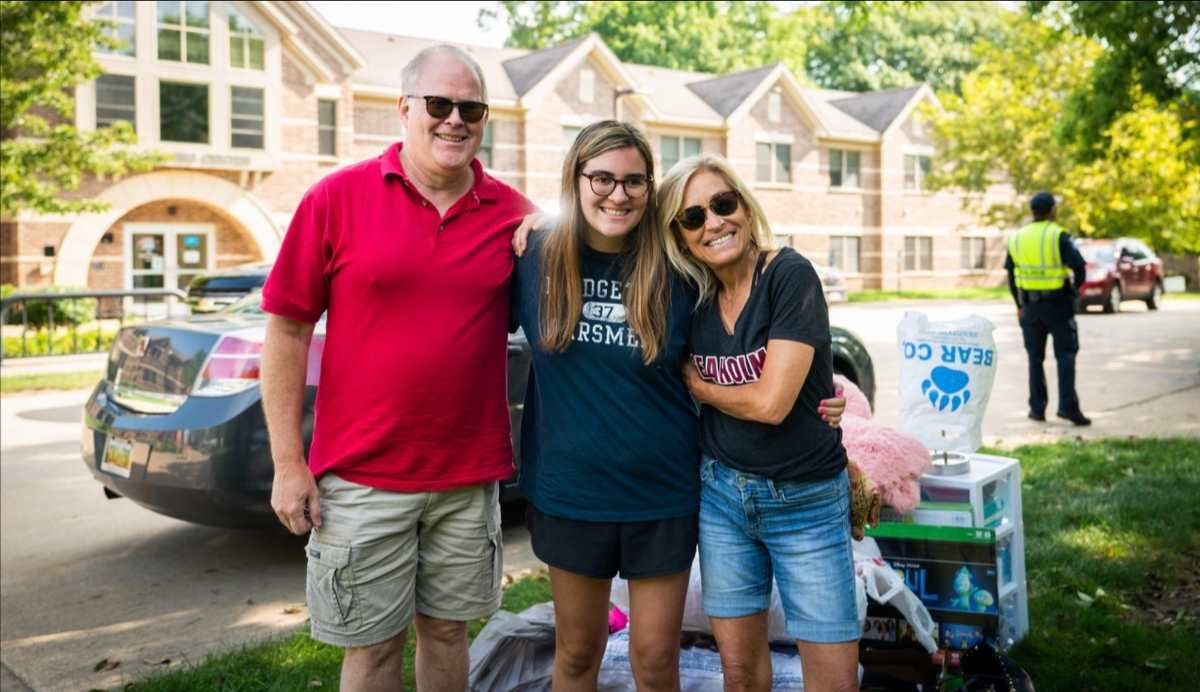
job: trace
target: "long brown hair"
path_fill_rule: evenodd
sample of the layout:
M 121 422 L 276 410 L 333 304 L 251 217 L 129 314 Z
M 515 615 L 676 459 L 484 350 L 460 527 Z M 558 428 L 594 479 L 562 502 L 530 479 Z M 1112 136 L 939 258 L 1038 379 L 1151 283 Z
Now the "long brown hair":
M 644 362 L 649 365 L 658 357 L 664 345 L 670 301 L 668 282 L 669 265 L 661 237 L 656 231 L 657 213 L 652 164 L 653 154 L 645 137 L 635 126 L 607 119 L 587 126 L 578 134 L 563 163 L 560 207 L 562 215 L 541 246 L 544 288 L 540 308 L 541 347 L 550 351 L 565 351 L 571 342 L 582 312 L 582 256 L 588 225 L 583 214 L 579 191 L 579 175 L 587 161 L 613 150 L 635 148 L 645 162 L 648 185 L 643 216 L 627 237 L 621 278 L 623 283 L 622 300 L 626 310 L 628 324 L 640 342 Z

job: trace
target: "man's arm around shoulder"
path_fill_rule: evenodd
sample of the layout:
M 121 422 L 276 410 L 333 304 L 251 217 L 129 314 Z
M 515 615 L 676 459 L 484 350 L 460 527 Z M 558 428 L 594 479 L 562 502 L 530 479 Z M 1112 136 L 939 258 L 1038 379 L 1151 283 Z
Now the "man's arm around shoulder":
M 314 325 L 272 314 L 268 318 L 261 368 L 262 405 L 269 433 L 274 469 L 271 505 L 283 525 L 294 534 L 301 535 L 321 525 L 318 487 L 304 457 L 304 443 L 301 430 L 308 352 Z

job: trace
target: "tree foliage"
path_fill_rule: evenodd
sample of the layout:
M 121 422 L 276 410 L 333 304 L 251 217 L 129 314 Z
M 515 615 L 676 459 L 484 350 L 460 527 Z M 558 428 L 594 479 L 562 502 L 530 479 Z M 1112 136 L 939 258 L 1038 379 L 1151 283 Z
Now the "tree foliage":
M 1121 1 L 1063 1 L 1031 0 L 1027 3 L 1033 15 L 1100 42 L 1106 48 L 1092 70 L 1088 85 L 1072 93 L 1067 102 L 1063 133 L 1083 153 L 1093 158 L 1099 157 L 1108 143 L 1105 132 L 1116 120 L 1140 107 L 1140 97 L 1147 96 L 1160 103 L 1175 103 L 1183 120 L 1183 136 L 1200 139 L 1200 3 L 1161 0 Z
M 784 45 L 792 43 L 790 33 L 795 27 L 793 22 L 778 20 L 776 7 L 768 2 L 693 1 L 670 2 L 563 2 L 552 0 L 529 2 L 506 0 L 499 3 L 510 31 L 509 45 L 532 49 L 544 48 L 596 32 L 622 61 L 679 69 L 719 73 L 760 66 L 789 58 L 802 65 L 802 45 L 785 50 Z M 484 27 L 501 16 L 497 10 L 485 9 L 480 12 L 479 23 Z
M 981 65 L 963 80 L 962 94 L 942 97 L 943 110 L 925 109 L 940 162 L 928 181 L 933 189 L 952 188 L 967 191 L 966 202 L 989 224 L 1012 227 L 1028 219 L 1027 199 L 1035 190 L 1050 189 L 1065 198 L 1059 218 L 1067 227 L 1089 236 L 1131 235 L 1143 238 L 1161 251 L 1190 252 L 1200 251 L 1200 169 L 1190 163 L 1196 156 L 1195 144 L 1182 137 L 1184 118 L 1178 104 L 1164 103 L 1133 88 L 1131 109 L 1102 131 L 1102 146 L 1081 145 L 1067 128 L 1071 95 L 1090 88 L 1094 68 L 1105 57 L 1106 49 L 1098 43 L 1026 18 L 1014 16 L 1008 39 L 1001 44 L 980 46 Z
M 813 35 L 806 54 L 805 71 L 814 83 L 827 88 L 857 91 L 879 90 L 927 82 L 936 90 L 957 92 L 964 76 L 980 63 L 972 47 L 981 41 L 1000 42 L 1004 35 L 1004 17 L 1013 13 L 992 2 L 884 2 L 878 3 L 830 2 L 798 10 L 807 20 Z
M 135 141 L 133 131 L 127 124 L 91 131 L 78 131 L 73 125 L 75 111 L 72 93 L 75 85 L 97 77 L 100 71 L 91 54 L 95 46 L 112 44 L 103 34 L 103 26 L 84 19 L 82 2 L 28 2 L 4 0 L 0 4 L 0 128 L 0 214 L 8 216 L 25 209 L 46 213 L 97 211 L 106 207 L 96 200 L 63 198 L 62 192 L 78 188 L 85 174 L 116 176 L 149 168 L 162 157 L 122 147 Z

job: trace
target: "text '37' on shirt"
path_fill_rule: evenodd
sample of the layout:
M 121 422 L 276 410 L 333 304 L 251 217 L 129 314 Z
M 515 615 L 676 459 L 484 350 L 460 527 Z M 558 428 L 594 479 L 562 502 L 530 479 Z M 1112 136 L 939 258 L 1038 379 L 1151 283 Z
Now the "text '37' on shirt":
M 816 410 L 822 400 L 834 396 L 831 337 L 828 310 L 819 278 L 810 262 L 790 248 L 784 248 L 765 268 L 754 285 L 731 334 L 726 331 L 715 296 L 696 313 L 690 333 L 693 364 L 705 380 L 724 386 L 738 386 L 758 381 L 766 362 L 768 341 L 773 339 L 797 341 L 815 348 L 813 363 L 793 408 L 780 425 L 774 425 L 735 418 L 705 404 L 701 412 L 701 445 L 704 453 L 736 469 L 781 481 L 810 481 L 831 478 L 847 465 L 840 429 L 830 427 Z
M 532 347 L 533 369 L 529 379 L 522 425 L 520 483 L 523 493 L 544 514 L 586 521 L 641 521 L 689 515 L 698 511 L 699 498 L 697 421 L 694 404 L 682 380 L 681 368 L 695 295 L 673 274 L 670 281 L 671 303 L 665 349 L 652 365 L 644 365 L 639 341 L 626 319 L 621 272 L 624 255 L 603 253 L 584 247 L 582 258 L 583 310 L 569 346 L 564 352 L 548 352 L 540 346 L 539 309 L 544 294 L 541 259 L 544 231 L 532 233 L 529 248 L 516 263 L 514 287 L 514 317 L 523 329 Z

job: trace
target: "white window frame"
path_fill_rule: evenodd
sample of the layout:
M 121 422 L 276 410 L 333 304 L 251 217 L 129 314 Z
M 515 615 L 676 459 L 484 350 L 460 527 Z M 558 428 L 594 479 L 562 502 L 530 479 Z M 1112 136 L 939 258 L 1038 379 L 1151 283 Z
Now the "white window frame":
M 489 120 L 485 126 L 477 156 L 485 169 L 492 169 L 494 164 L 494 154 L 495 150 L 494 141 L 494 131 L 493 122 Z
M 703 138 L 684 135 L 662 134 L 660 137 L 659 143 L 660 147 L 660 162 L 663 173 L 670 169 L 675 163 L 688 157 L 697 155 L 703 152 Z M 668 162 L 666 155 L 666 142 L 672 139 L 675 143 L 677 154 L 676 158 L 672 161 Z M 691 154 L 687 154 L 688 143 L 695 142 L 695 153 Z
M 925 180 L 928 174 L 922 169 L 931 167 L 931 158 L 928 154 L 920 153 L 906 153 L 904 157 L 904 190 L 914 192 L 922 192 L 926 191 Z M 926 161 L 926 165 L 922 168 L 921 161 Z M 911 165 L 911 177 L 912 183 L 910 186 L 910 163 Z
M 244 13 L 240 11 L 230 2 L 226 2 L 226 26 L 228 31 L 229 47 L 229 63 L 231 68 L 264 71 L 266 67 L 266 42 L 265 37 L 255 24 Z M 263 63 L 261 67 L 255 67 L 250 64 L 251 48 L 251 41 L 256 41 L 259 45 Z M 242 60 L 243 64 L 239 66 L 234 64 L 234 50 L 233 43 L 235 39 L 241 39 L 243 48 Z M 232 21 L 234 17 L 251 28 L 247 31 L 235 31 L 232 26 Z
M 764 185 L 792 185 L 792 141 L 780 141 L 776 139 L 756 138 L 755 173 L 755 182 Z M 769 179 L 762 179 L 761 174 L 761 162 L 759 157 L 762 147 L 767 147 L 770 164 L 770 174 Z M 784 169 L 786 174 L 781 179 L 777 165 L 779 161 L 777 152 L 780 147 L 787 147 L 788 151 L 787 163 Z
M 230 100 L 229 121 L 230 143 L 230 149 L 235 150 L 242 149 L 260 151 L 265 149 L 266 143 L 266 90 L 261 87 L 249 87 L 238 85 L 231 85 L 229 90 Z M 259 115 L 251 114 L 243 114 L 235 113 L 233 109 L 234 92 L 239 89 L 258 92 L 260 96 L 260 104 L 263 112 Z M 256 147 L 246 146 L 239 146 L 233 143 L 234 137 L 239 134 L 246 135 L 257 135 L 262 138 L 262 144 Z M 249 120 L 256 120 L 261 124 L 257 131 L 234 128 L 234 119 Z
M 926 273 L 933 271 L 933 237 L 927 235 L 917 236 L 904 236 L 904 261 L 903 272 Z M 913 247 L 910 251 L 910 240 Z M 929 252 L 922 252 L 927 248 Z
M 961 259 L 960 266 L 963 271 L 970 272 L 976 272 L 987 271 L 987 238 L 980 236 L 965 236 L 961 238 L 960 249 Z
M 857 190 L 862 188 L 862 154 L 861 150 L 834 148 L 829 148 L 829 187 L 837 189 Z M 856 163 L 853 169 L 854 179 L 853 184 L 849 184 L 850 159 L 852 154 Z M 835 182 L 834 177 L 835 168 L 838 172 L 840 179 Z
M 193 65 L 212 65 L 213 59 L 212 31 L 213 27 L 213 3 L 208 0 L 178 0 L 180 7 L 180 24 L 167 24 L 159 19 L 157 11 L 157 1 L 155 5 L 155 55 L 158 60 L 166 62 L 176 62 Z M 180 56 L 178 60 L 160 57 L 158 41 L 159 32 L 164 30 L 178 31 L 180 35 Z M 207 61 L 202 63 L 189 61 L 187 47 L 189 39 L 189 34 L 202 35 L 208 46 Z M 204 28 L 190 26 L 187 22 L 187 2 L 204 2 L 207 6 L 207 24 Z
M 110 0 L 97 6 L 93 11 L 93 18 L 112 22 L 113 26 L 105 28 L 104 32 L 114 38 L 119 38 L 121 25 L 128 25 L 132 28 L 133 34 L 127 53 L 119 49 L 107 49 L 97 46 L 97 50 L 105 55 L 137 58 L 137 7 L 138 3 L 133 0 Z M 132 8 L 133 12 L 132 18 L 122 16 L 120 10 L 121 5 Z
M 856 274 L 861 273 L 861 259 L 862 237 L 858 235 L 831 235 L 829 244 L 828 265 L 846 274 Z M 834 254 L 834 246 L 840 246 L 838 255 L 843 259 L 839 262 L 835 261 Z M 846 248 L 850 241 L 853 241 L 854 253 L 847 252 Z M 846 258 L 853 256 L 853 267 L 847 266 Z
M 319 156 L 326 157 L 337 157 L 337 109 L 338 99 L 318 98 L 317 118 L 318 144 L 317 150 Z M 325 124 L 321 122 L 322 104 L 332 104 L 333 123 L 329 124 Z M 326 132 L 330 132 L 333 136 L 332 143 L 333 152 L 327 152 L 321 151 L 321 135 Z
M 135 75 L 117 74 L 104 73 L 98 76 L 96 82 L 95 116 L 96 128 L 108 126 L 101 122 L 99 111 L 101 107 L 108 106 L 108 107 L 125 108 L 125 104 L 102 104 L 100 101 L 100 91 L 99 86 L 100 80 L 106 77 L 113 77 L 131 80 L 133 87 L 133 101 L 130 105 L 130 117 L 126 119 L 136 133 L 137 107 L 137 97 L 138 81 Z

